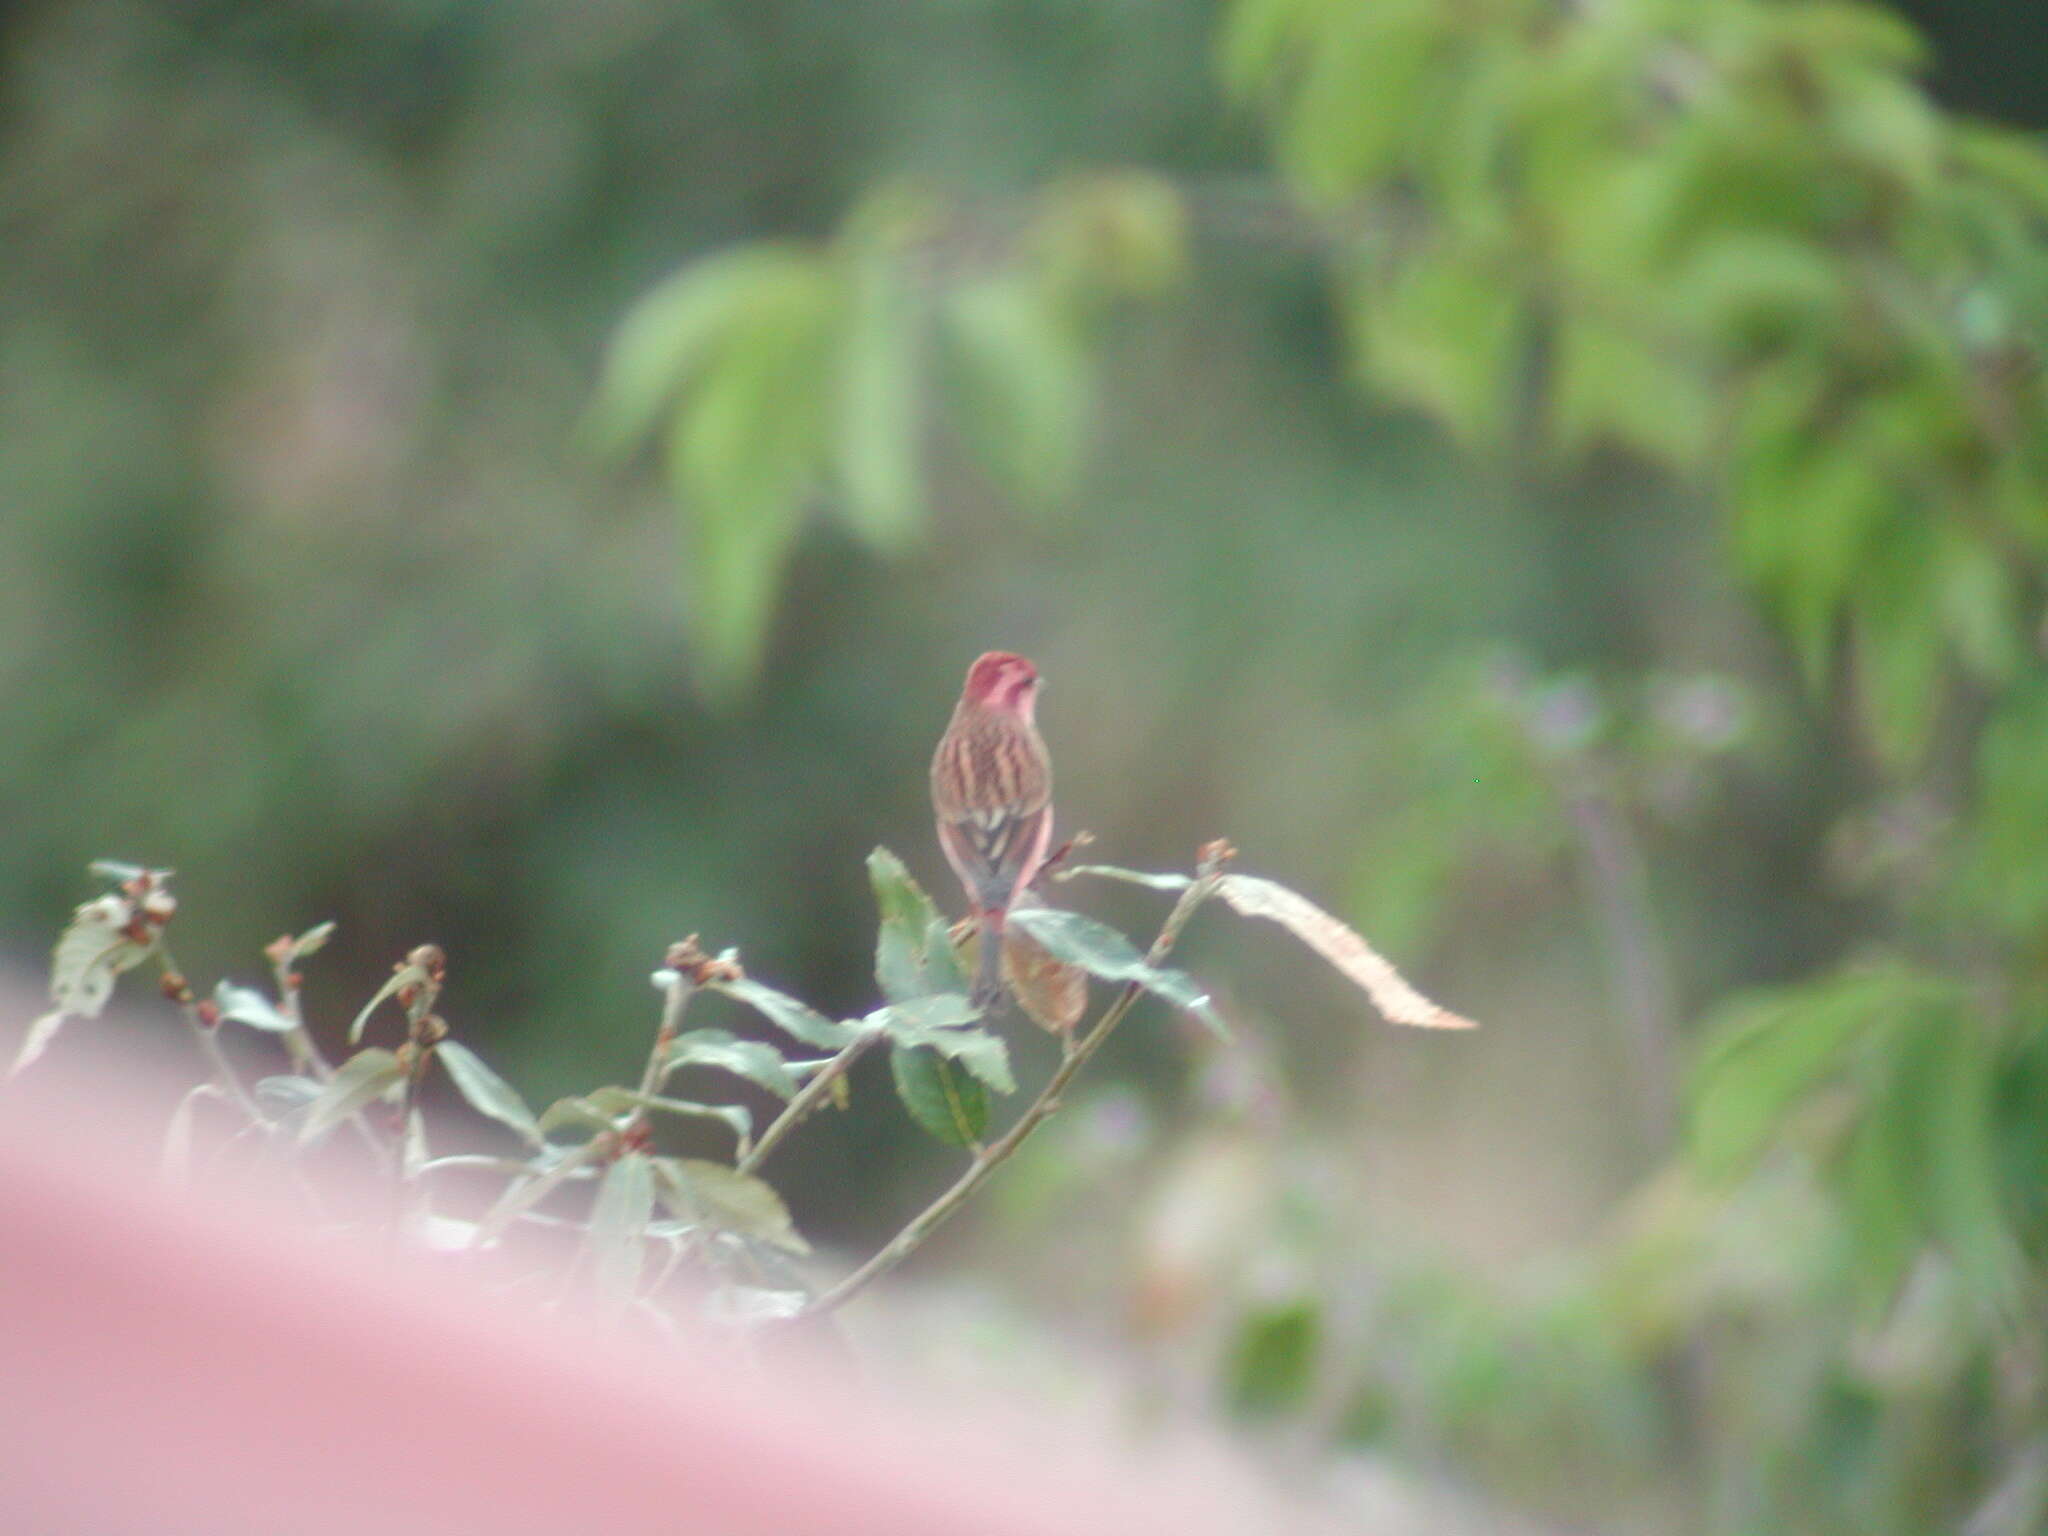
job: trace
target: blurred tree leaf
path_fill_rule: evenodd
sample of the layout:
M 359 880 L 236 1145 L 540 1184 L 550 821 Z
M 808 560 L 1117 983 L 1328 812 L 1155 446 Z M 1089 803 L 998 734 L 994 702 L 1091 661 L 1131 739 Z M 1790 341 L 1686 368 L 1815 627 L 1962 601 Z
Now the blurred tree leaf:
M 1227 1368 L 1231 1404 L 1236 1413 L 1250 1417 L 1266 1416 L 1302 1405 L 1315 1380 L 1324 1342 L 1320 1309 L 1312 1300 L 1298 1300 L 1264 1307 L 1249 1313 L 1239 1324 Z
M 312 1142 L 342 1120 L 401 1085 L 408 1071 L 392 1051 L 373 1047 L 360 1051 L 339 1066 L 319 1097 L 309 1107 L 297 1138 L 302 1144 Z
M 865 542 L 884 552 L 900 551 L 925 521 L 922 451 L 924 416 L 921 354 L 923 318 L 908 279 L 892 251 L 857 250 L 847 257 L 851 265 L 848 306 L 840 339 L 833 440 L 841 517 Z
M 468 1048 L 453 1040 L 443 1040 L 435 1047 L 434 1056 L 446 1070 L 465 1100 L 477 1111 L 510 1127 L 535 1146 L 542 1145 L 544 1139 L 538 1122 L 520 1094 Z
M 1046 508 L 1068 498 L 1075 486 L 1087 440 L 1091 411 L 1091 382 L 1087 359 L 1071 318 L 1062 312 L 1048 286 L 1020 272 L 963 283 L 949 295 L 940 313 L 952 381 L 948 393 L 961 432 L 1004 487 L 1028 506 Z
M 664 1201 L 684 1220 L 701 1222 L 802 1256 L 811 1250 L 798 1232 L 780 1195 L 765 1181 L 717 1163 L 697 1159 L 660 1158 L 655 1165 L 661 1177 Z
M 614 1315 L 624 1308 L 638 1291 L 645 1259 L 645 1232 L 654 1209 L 654 1161 L 643 1153 L 629 1152 L 618 1157 L 604 1172 L 592 1209 L 585 1245 L 593 1291 L 599 1303 Z
M 810 252 L 779 244 L 741 246 L 700 260 L 658 285 L 630 310 L 613 334 L 586 425 L 587 436 L 602 450 L 618 454 L 642 443 L 677 406 L 683 391 L 696 381 L 753 313 L 786 303 L 788 290 L 806 287 L 816 267 Z
M 214 999 L 222 1018 L 268 1032 L 285 1033 L 298 1027 L 260 992 L 223 980 L 216 985 Z
M 671 1044 L 663 1065 L 663 1075 L 686 1067 L 703 1066 L 715 1067 L 742 1077 L 788 1101 L 800 1087 L 780 1052 L 764 1042 L 741 1040 L 724 1030 L 700 1029 L 682 1033 Z
M 612 1123 L 609 1117 L 629 1110 L 642 1108 L 689 1118 L 716 1119 L 727 1125 L 743 1145 L 752 1137 L 752 1112 L 744 1105 L 710 1104 L 654 1094 L 646 1094 L 620 1087 L 606 1087 L 595 1090 L 580 1102 L 596 1110 L 607 1125 Z
M 601 1089 L 587 1096 L 569 1096 L 556 1100 L 541 1113 L 536 1123 L 544 1137 L 567 1126 L 587 1133 L 583 1139 L 588 1140 L 589 1136 L 615 1129 L 618 1117 L 630 1104 L 630 1100 L 621 1100 L 616 1107 L 610 1107 L 599 1097 L 606 1091 Z
M 1180 194 L 1166 178 L 1148 173 L 1125 171 L 1068 178 L 1047 188 L 1040 196 L 1032 230 L 1033 254 L 1053 286 L 1084 294 L 1098 292 L 1111 297 L 1155 298 L 1179 286 L 1188 273 L 1186 213 Z
M 202 1083 L 189 1090 L 180 1098 L 167 1126 L 160 1161 L 163 1175 L 168 1182 L 180 1186 L 190 1185 L 192 1179 L 194 1124 L 198 1102 L 207 1099 L 223 1099 L 222 1090 L 210 1083 Z
M 2031 938 L 2048 931 L 2048 862 L 2038 855 L 2048 844 L 2048 687 L 2039 678 L 2027 678 L 2007 693 L 1989 719 L 1977 755 L 1973 814 L 1958 874 L 1958 894 L 1966 906 L 2008 937 Z
M 1392 393 L 1437 414 L 1470 444 L 1498 444 L 1506 430 L 1518 380 L 1517 371 L 1526 336 L 1526 310 L 1513 280 L 1494 262 L 1478 254 L 1451 249 L 1403 264 L 1382 280 L 1352 282 L 1346 290 L 1344 313 L 1351 335 L 1374 379 Z
M 692 627 L 707 687 L 714 696 L 727 697 L 750 681 L 758 666 L 784 561 L 820 482 L 828 438 L 823 381 L 830 378 L 844 290 L 822 254 L 790 252 L 741 292 L 726 328 L 673 421 L 668 438 L 668 465 L 675 496 L 686 510 L 694 542 Z
M 836 1052 L 849 1042 L 850 1032 L 847 1026 L 830 1019 L 794 997 L 749 978 L 707 981 L 707 989 L 719 992 L 748 1005 L 793 1038 L 820 1049 Z

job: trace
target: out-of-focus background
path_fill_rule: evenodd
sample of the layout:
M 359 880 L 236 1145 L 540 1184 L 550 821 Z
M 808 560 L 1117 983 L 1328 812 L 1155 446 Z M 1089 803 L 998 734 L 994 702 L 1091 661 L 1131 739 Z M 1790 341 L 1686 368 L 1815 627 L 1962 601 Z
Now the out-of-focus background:
M 867 850 L 886 843 L 950 903 L 928 816 L 924 768 L 968 660 L 994 646 L 1038 659 L 1062 825 L 1115 864 L 1183 870 L 1210 836 L 1352 920 L 1479 1033 L 1395 1034 L 1283 936 L 1204 916 L 1184 952 L 1248 1042 L 1222 1053 L 1146 1016 L 1110 1052 L 1099 1089 L 917 1265 L 971 1292 L 916 1345 L 1032 1367 L 995 1318 L 1113 1346 L 1145 1393 L 1192 1396 L 1286 1444 L 1371 1453 L 1517 1508 L 1621 1531 L 2026 1531 L 2048 1498 L 2031 1249 L 2039 1180 L 2032 986 L 2045 899 L 2026 853 L 2048 795 L 2034 761 L 2043 420 L 2036 383 L 2048 162 L 2020 131 L 2045 117 L 2039 16 L 1997 3 L 1910 6 L 1932 65 L 1887 12 L 1740 3 L 1707 20 L 1661 4 L 973 3 L 125 3 L 13 6 L 0 30 L 0 952 L 33 971 L 101 855 L 179 870 L 179 962 L 196 978 L 261 975 L 264 942 L 327 917 L 340 927 L 306 984 L 328 1034 L 425 938 L 450 952 L 449 1019 L 535 1101 L 634 1072 L 656 1012 L 646 973 L 687 932 L 841 1017 L 873 1006 Z M 867 1063 L 850 1113 L 810 1126 L 776 1172 L 806 1231 L 852 1250 L 879 1240 L 947 1173 Z M 1159 898 L 1078 881 L 1055 894 L 1143 937 Z

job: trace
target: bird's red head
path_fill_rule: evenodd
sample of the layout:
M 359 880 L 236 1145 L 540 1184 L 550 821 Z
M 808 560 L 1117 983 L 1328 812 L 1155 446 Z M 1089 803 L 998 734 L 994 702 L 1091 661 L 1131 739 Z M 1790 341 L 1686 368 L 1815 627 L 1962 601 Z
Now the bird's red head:
M 1039 679 L 1035 666 L 1022 655 L 998 651 L 982 654 L 969 668 L 963 690 L 963 698 L 970 703 L 1019 712 L 1029 718 L 1033 711 Z

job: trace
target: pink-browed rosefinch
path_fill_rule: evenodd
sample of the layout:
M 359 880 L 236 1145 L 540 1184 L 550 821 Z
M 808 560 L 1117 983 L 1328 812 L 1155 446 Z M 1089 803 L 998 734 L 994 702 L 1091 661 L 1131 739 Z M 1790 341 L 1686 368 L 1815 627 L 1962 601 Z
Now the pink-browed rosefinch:
M 978 975 L 973 996 L 982 1008 L 994 1002 L 1001 992 L 1000 957 L 1004 920 L 1011 905 L 1037 875 L 1047 852 L 1052 825 L 1050 760 L 1034 719 L 1039 676 L 1030 660 L 1008 652 L 988 652 L 972 663 L 950 722 L 933 756 L 931 784 L 939 841 L 964 890 L 980 931 Z

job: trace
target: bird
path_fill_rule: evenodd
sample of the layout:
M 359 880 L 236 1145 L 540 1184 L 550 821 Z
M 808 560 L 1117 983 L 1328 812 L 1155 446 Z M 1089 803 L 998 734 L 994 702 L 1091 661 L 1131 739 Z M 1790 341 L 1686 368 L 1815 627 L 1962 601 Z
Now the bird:
M 980 935 L 978 973 L 971 999 L 984 1011 L 997 1002 L 1002 992 L 1000 955 L 1005 918 L 1012 905 L 1037 876 L 1045 860 L 1052 828 L 1050 757 L 1034 720 L 1040 674 L 1030 660 L 1012 652 L 992 651 L 979 656 L 968 669 L 960 697 L 931 762 L 931 788 L 939 844 L 962 885 Z

